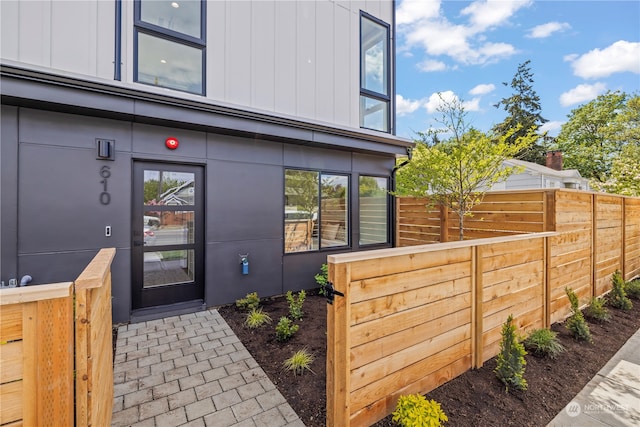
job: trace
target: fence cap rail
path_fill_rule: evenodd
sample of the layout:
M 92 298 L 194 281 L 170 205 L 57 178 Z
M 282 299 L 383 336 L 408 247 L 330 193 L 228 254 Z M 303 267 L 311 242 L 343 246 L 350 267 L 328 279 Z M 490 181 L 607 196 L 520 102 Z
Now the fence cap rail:
M 102 248 L 75 281 L 76 289 L 86 289 L 100 287 L 109 273 L 111 264 L 116 252 L 116 248 Z
M 58 283 L 26 286 L 22 287 L 0 289 L 0 305 L 6 305 L 39 301 L 41 300 L 68 297 L 72 294 L 73 282 L 62 282 Z
M 441 243 L 436 243 L 421 245 L 356 252 L 331 255 L 327 256 L 327 260 L 334 264 L 348 263 L 396 256 L 401 256 L 420 253 L 434 252 L 443 250 L 470 247 L 488 245 L 499 243 L 525 240 L 535 238 L 545 238 L 560 235 L 560 232 L 541 232 L 537 233 L 532 233 L 500 237 L 496 237 Z

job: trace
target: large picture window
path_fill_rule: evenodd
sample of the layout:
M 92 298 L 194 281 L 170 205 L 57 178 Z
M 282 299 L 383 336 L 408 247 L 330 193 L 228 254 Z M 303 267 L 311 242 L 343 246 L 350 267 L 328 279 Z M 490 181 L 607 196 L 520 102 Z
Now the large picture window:
M 285 244 L 285 252 L 289 253 L 319 250 L 325 248 L 349 246 L 349 176 L 315 171 L 286 169 L 285 174 L 284 238 Z
M 161 1 L 156 0 L 135 0 L 135 55 L 134 78 L 136 82 L 198 94 L 205 95 L 205 49 L 206 45 L 205 30 L 205 9 L 206 1 L 192 0 Z
M 360 59 L 360 127 L 387 132 L 390 132 L 390 51 L 390 29 L 389 25 L 362 12 L 361 16 L 360 43 L 361 54 Z
M 360 176 L 359 181 L 359 218 L 360 236 L 359 245 L 381 244 L 385 244 L 389 242 L 389 234 L 388 230 L 389 216 L 389 210 L 388 179 L 382 177 Z

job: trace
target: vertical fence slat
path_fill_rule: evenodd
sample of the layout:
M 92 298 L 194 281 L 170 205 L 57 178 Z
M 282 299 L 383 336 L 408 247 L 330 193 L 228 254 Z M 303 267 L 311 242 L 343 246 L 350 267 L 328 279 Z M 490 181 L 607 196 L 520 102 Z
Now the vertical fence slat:
M 350 341 L 348 330 L 350 319 L 350 309 L 348 284 L 350 280 L 348 264 L 334 264 L 329 262 L 328 276 L 335 289 L 344 294 L 344 298 L 336 295 L 333 304 L 327 306 L 327 343 L 328 349 L 327 356 L 327 396 L 333 396 L 327 400 L 327 425 L 348 427 L 350 423 L 349 396 L 350 382 L 350 359 L 345 353 L 345 349 L 350 349 Z

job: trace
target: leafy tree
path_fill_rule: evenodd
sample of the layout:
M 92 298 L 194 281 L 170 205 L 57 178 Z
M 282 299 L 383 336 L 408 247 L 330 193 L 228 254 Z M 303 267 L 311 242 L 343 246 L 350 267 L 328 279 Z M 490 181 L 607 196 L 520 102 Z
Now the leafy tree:
M 629 143 L 628 138 L 632 138 L 632 144 L 635 135 L 636 145 L 638 140 L 638 99 L 628 102 L 628 95 L 620 91 L 613 92 L 609 91 L 604 94 L 572 111 L 556 139 L 557 149 L 563 151 L 563 157 L 564 165 L 568 168 L 575 168 L 585 177 L 601 182 L 605 182 L 611 172 L 614 159 L 622 152 L 623 147 Z
M 487 135 L 467 125 L 465 110 L 460 100 L 445 101 L 441 96 L 441 106 L 438 110 L 442 117 L 436 120 L 445 127 L 419 134 L 412 161 L 403 168 L 398 170 L 396 195 L 409 195 L 419 197 L 429 197 L 433 204 L 439 203 L 453 210 L 459 216 L 459 239 L 464 240 L 464 218 L 472 215 L 471 211 L 474 206 L 482 201 L 485 192 L 495 184 L 506 179 L 509 175 L 515 172 L 517 168 L 504 166 L 503 162 L 526 147 L 537 138 L 532 131 L 510 143 L 506 142 L 518 128 L 510 131 L 505 135 L 496 138 L 492 135 Z M 445 133 L 452 136 L 443 141 L 433 136 Z
M 613 161 L 610 175 L 604 183 L 592 182 L 593 188 L 597 190 L 629 196 L 640 196 L 640 145 L 628 145 L 623 148 L 621 153 Z
M 492 130 L 497 135 L 508 136 L 506 140 L 510 144 L 516 144 L 519 138 L 525 137 L 531 132 L 537 129 L 548 120 L 541 116 L 541 105 L 539 97 L 533 88 L 534 82 L 530 67 L 530 60 L 519 65 L 511 83 L 503 82 L 504 86 L 510 86 L 514 91 L 512 95 L 503 99 L 493 106 L 497 108 L 501 107 L 508 113 L 503 122 L 494 126 Z M 545 135 L 539 135 L 539 140 L 522 149 L 515 157 L 524 160 L 544 165 L 546 161 L 546 150 Z

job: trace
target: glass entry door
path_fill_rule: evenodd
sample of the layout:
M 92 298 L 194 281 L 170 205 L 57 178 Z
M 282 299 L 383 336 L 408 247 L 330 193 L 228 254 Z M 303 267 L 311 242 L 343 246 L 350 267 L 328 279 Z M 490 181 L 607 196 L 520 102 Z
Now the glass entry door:
M 133 218 L 132 229 L 133 246 L 132 253 L 133 286 L 132 305 L 136 309 L 196 300 L 204 299 L 203 254 L 204 243 L 203 196 L 203 167 L 195 166 L 142 162 L 135 162 L 134 167 Z

